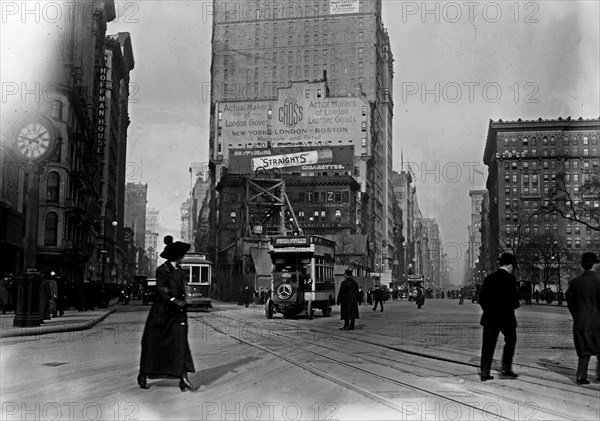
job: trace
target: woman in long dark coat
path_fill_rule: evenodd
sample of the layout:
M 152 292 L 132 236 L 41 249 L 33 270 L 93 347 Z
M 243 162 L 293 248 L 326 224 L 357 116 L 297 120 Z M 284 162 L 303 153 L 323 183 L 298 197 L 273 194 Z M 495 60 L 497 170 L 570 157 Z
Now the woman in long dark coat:
M 416 300 L 416 304 L 418 307 L 419 310 L 424 304 L 425 300 L 425 298 L 422 288 L 418 288 L 418 290 Z
M 185 296 L 185 283 L 187 276 L 186 272 L 178 267 L 191 245 L 181 242 L 173 242 L 172 236 L 166 236 L 164 240 L 166 247 L 160 255 L 168 261 L 158 267 L 156 272 L 157 286 L 156 296 L 147 319 L 142 339 L 142 347 L 138 383 L 141 388 L 148 389 L 147 378 L 180 378 L 179 386 L 182 391 L 196 389 L 188 380 L 187 373 L 195 370 L 187 338 L 188 330 Z
M 358 283 L 352 277 L 352 270 L 348 268 L 345 272 L 347 278 L 341 283 L 337 299 L 337 304 L 341 306 L 341 314 L 340 318 L 344 321 L 344 325 L 340 330 L 354 330 L 355 320 L 359 318 L 358 298 L 359 290 Z

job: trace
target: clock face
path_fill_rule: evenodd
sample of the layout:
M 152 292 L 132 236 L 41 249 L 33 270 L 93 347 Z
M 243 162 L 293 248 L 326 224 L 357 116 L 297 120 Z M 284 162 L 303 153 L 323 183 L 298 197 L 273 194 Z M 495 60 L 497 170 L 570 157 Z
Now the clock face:
M 39 122 L 31 122 L 26 125 L 18 132 L 16 142 L 16 148 L 19 153 L 26 158 L 32 160 L 39 159 L 48 152 L 49 152 L 52 139 L 51 134 L 47 126 Z

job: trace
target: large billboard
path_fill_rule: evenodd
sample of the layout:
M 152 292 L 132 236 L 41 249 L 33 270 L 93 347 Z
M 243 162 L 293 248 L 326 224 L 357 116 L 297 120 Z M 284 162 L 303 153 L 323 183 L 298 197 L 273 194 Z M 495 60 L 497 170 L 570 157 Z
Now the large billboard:
M 234 148 L 245 147 L 253 147 L 343 144 L 360 145 L 362 138 L 367 138 L 368 116 L 368 102 L 360 97 L 341 97 L 329 98 L 324 95 L 324 84 L 303 83 L 293 86 L 293 89 L 278 89 L 278 99 L 273 101 L 262 100 L 219 103 L 218 115 L 219 139 L 224 144 L 224 151 Z
M 229 168 L 231 174 L 251 174 L 258 167 L 269 169 L 277 167 L 284 173 L 298 173 L 309 176 L 324 172 L 350 174 L 354 169 L 354 146 L 332 146 L 317 150 L 313 147 L 289 147 L 233 149 L 229 151 Z M 304 162 L 297 161 L 293 162 L 293 157 L 306 155 L 314 157 Z M 316 162 L 312 161 L 317 158 Z

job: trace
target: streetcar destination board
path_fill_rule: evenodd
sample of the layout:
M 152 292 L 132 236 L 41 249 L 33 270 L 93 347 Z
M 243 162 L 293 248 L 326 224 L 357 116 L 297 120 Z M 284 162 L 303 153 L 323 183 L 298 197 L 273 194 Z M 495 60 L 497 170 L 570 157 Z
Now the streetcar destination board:
M 272 240 L 272 245 L 275 247 L 280 247 L 301 246 L 309 246 L 309 237 L 277 237 Z

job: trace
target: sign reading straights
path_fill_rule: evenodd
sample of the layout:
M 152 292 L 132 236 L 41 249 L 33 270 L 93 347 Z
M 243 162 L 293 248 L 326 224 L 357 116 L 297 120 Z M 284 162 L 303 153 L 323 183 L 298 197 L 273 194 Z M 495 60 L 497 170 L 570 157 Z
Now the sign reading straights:
M 309 151 L 280 155 L 263 156 L 256 158 L 252 158 L 252 170 L 259 168 L 269 169 L 291 167 L 310 164 L 315 164 L 319 162 L 330 162 L 332 158 L 332 151 L 328 149 L 327 150 L 315 151 Z
M 358 13 L 359 11 L 359 0 L 330 0 L 330 14 L 337 14 Z

